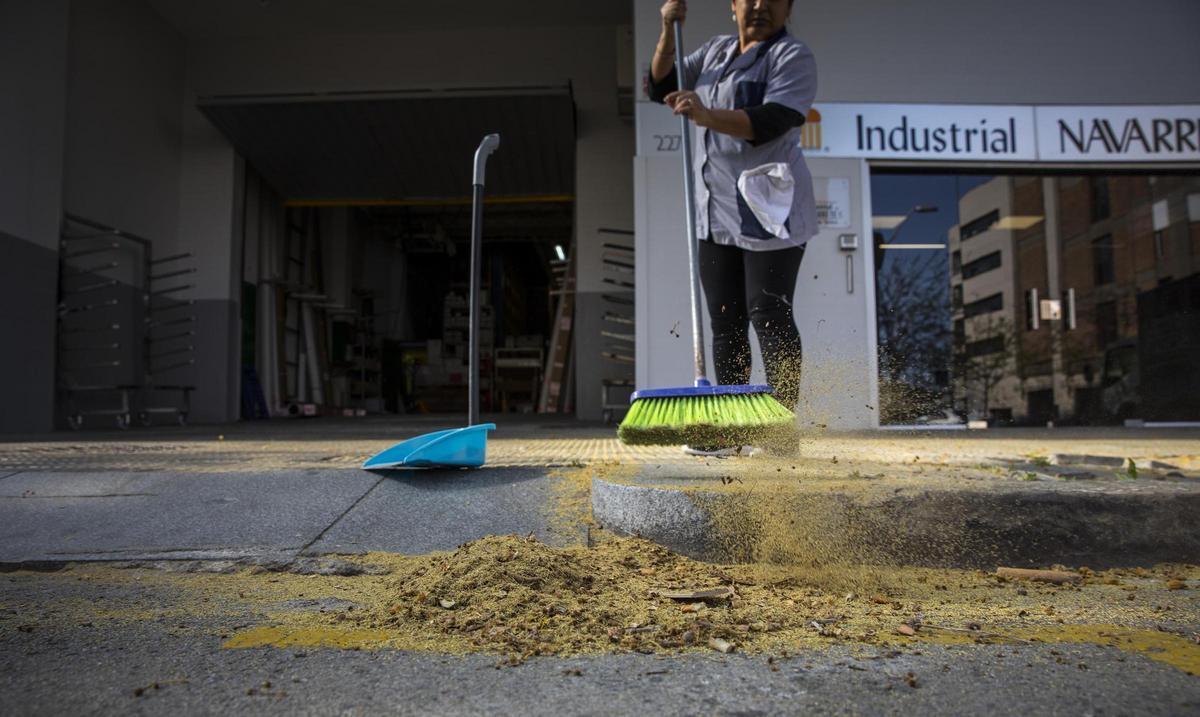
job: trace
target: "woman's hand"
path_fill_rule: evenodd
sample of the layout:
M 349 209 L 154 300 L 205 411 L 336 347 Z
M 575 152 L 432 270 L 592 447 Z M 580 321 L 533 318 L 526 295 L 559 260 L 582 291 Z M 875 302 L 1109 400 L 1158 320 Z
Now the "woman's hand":
M 681 23 L 685 22 L 687 11 L 687 5 L 686 0 L 667 0 L 662 6 L 660 11 L 665 29 L 669 29 L 676 20 Z
M 672 108 L 674 115 L 686 115 L 695 125 L 741 139 L 754 139 L 754 131 L 748 114 L 743 110 L 709 109 L 696 92 L 688 90 L 679 90 L 667 94 L 663 100 L 666 105 Z
M 665 96 L 664 103 L 672 108 L 674 115 L 685 115 L 694 123 L 702 128 L 711 126 L 712 112 L 704 104 L 696 92 L 688 90 L 677 90 Z
M 674 21 L 684 22 L 687 11 L 686 0 L 667 0 L 660 9 L 663 22 L 661 33 L 651 64 L 651 76 L 655 82 L 660 82 L 669 74 L 675 63 L 675 47 L 673 25 Z

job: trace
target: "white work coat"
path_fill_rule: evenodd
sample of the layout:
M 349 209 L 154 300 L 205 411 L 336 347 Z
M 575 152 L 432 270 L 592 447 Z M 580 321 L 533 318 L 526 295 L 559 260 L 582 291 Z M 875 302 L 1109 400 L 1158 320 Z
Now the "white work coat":
M 794 127 L 775 139 L 759 144 L 693 125 L 695 154 L 697 233 L 700 238 L 753 251 L 770 250 L 802 245 L 818 231 L 811 177 L 800 146 L 800 127 Z M 680 86 L 696 91 L 707 107 L 717 109 L 743 109 L 775 102 L 806 116 L 814 100 L 817 86 L 815 58 L 809 48 L 784 30 L 739 55 L 736 35 L 715 36 L 684 59 Z

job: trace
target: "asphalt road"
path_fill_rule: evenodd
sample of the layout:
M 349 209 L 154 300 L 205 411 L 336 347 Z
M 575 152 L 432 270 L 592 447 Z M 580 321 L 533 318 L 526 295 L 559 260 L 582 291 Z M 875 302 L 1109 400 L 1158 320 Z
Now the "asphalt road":
M 110 714 L 403 714 L 624 715 L 912 714 L 931 715 L 1183 715 L 1200 713 L 1200 679 L 1162 662 L 1112 648 L 1066 645 L 922 645 L 904 652 L 837 647 L 785 657 L 701 654 L 668 657 L 628 654 L 573 658 L 536 658 L 516 667 L 499 666 L 495 655 L 454 656 L 396 651 L 349 651 L 330 649 L 224 649 L 222 636 L 257 620 L 254 613 L 218 609 L 208 615 L 145 614 L 144 618 L 116 620 L 88 616 L 100 606 L 118 607 L 154 597 L 135 580 L 123 585 L 100 585 L 66 575 L 0 574 L 0 715 Z
M 1200 713 L 1200 680 L 1159 662 L 1101 647 L 929 647 L 920 654 L 853 656 L 841 648 L 769 662 L 764 657 L 726 656 L 659 657 L 626 655 L 566 659 L 538 658 L 517 667 L 496 667 L 495 657 L 453 657 L 402 652 L 298 651 L 276 649 L 224 650 L 217 639 L 175 636 L 141 625 L 104 638 L 85 629 L 24 634 L 5 631 L 0 641 L 0 712 L 11 715 L 104 714 L 362 714 L 665 715 L 870 714 L 1179 715 Z

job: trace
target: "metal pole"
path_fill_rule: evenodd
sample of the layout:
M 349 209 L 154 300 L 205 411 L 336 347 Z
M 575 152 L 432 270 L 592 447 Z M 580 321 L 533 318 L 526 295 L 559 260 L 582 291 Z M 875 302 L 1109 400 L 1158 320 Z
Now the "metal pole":
M 479 403 L 479 371 L 478 338 L 480 314 L 479 287 L 481 279 L 481 233 L 483 186 L 475 184 L 473 193 L 472 239 L 470 265 L 470 306 L 468 350 L 469 354 L 469 408 L 468 425 L 476 425 L 479 421 L 480 410 Z
M 499 145 L 500 138 L 498 134 L 490 134 L 483 139 L 476 151 L 474 162 L 473 195 L 469 298 L 469 334 L 468 349 L 469 353 L 468 368 L 469 406 L 468 425 L 479 424 L 479 354 L 478 339 L 480 312 L 481 259 L 482 241 L 482 220 L 485 174 L 487 158 Z
M 698 240 L 696 227 L 695 182 L 693 167 L 692 137 L 687 116 L 680 114 L 685 202 L 687 217 L 687 233 L 690 276 L 690 292 L 695 378 L 696 386 L 708 385 L 701 309 L 700 305 L 701 291 L 698 268 Z M 673 24 L 675 40 L 675 64 L 680 90 L 684 90 L 684 58 L 682 32 L 682 24 L 676 20 Z

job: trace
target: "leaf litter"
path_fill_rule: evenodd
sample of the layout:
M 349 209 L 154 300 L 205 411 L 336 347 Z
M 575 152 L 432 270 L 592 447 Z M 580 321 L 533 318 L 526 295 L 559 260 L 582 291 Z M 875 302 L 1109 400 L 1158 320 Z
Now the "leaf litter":
M 948 644 L 1089 641 L 1135 650 L 1144 641 L 1152 657 L 1200 671 L 1200 649 L 1185 636 L 1161 631 L 1158 625 L 1196 625 L 1195 597 L 1167 589 L 1166 576 L 1200 577 L 1200 568 L 1176 565 L 1096 572 L 1081 567 L 1077 584 L 1014 583 L 989 571 L 874 566 L 875 590 L 846 593 L 821 584 L 825 573 L 807 574 L 785 565 L 751 564 L 722 565 L 693 560 L 645 540 L 604 535 L 592 546 L 551 547 L 529 536 L 488 536 L 449 552 L 410 557 L 373 554 L 363 560 L 392 561 L 389 575 L 342 579 L 354 587 L 355 610 L 333 613 L 273 612 L 273 626 L 248 630 L 227 642 L 230 647 L 309 644 L 328 645 L 326 635 L 354 635 L 359 647 L 416 649 L 448 653 L 484 652 L 499 655 L 505 664 L 518 664 L 533 656 L 633 652 L 656 654 L 705 651 L 777 654 L 836 645 L 901 648 L 927 642 Z
M 490 536 L 451 551 L 415 556 L 375 553 L 344 558 L 368 568 L 356 575 L 265 573 L 246 567 L 228 574 L 80 564 L 54 574 L 13 572 L 9 579 L 135 588 L 119 601 L 76 598 L 57 600 L 52 616 L 33 603 L 8 602 L 5 607 L 36 629 L 53 621 L 116 630 L 123 623 L 211 616 L 226 648 L 271 647 L 293 649 L 406 649 L 448 654 L 494 654 L 501 664 L 519 664 L 533 656 L 636 652 L 668 655 L 686 652 L 725 652 L 780 655 L 837 645 L 894 651 L 920 648 L 922 644 L 1011 644 L 1077 642 L 1111 645 L 1200 674 L 1197 609 L 1200 567 L 1178 565 L 1098 571 L 1078 567 L 1079 583 L 1013 582 L 990 571 L 875 567 L 872 589 L 832 589 L 822 573 L 785 565 L 753 564 L 722 565 L 692 560 L 650 542 L 601 534 L 592 546 L 551 547 L 527 536 Z M 665 595 L 707 595 L 699 600 Z

